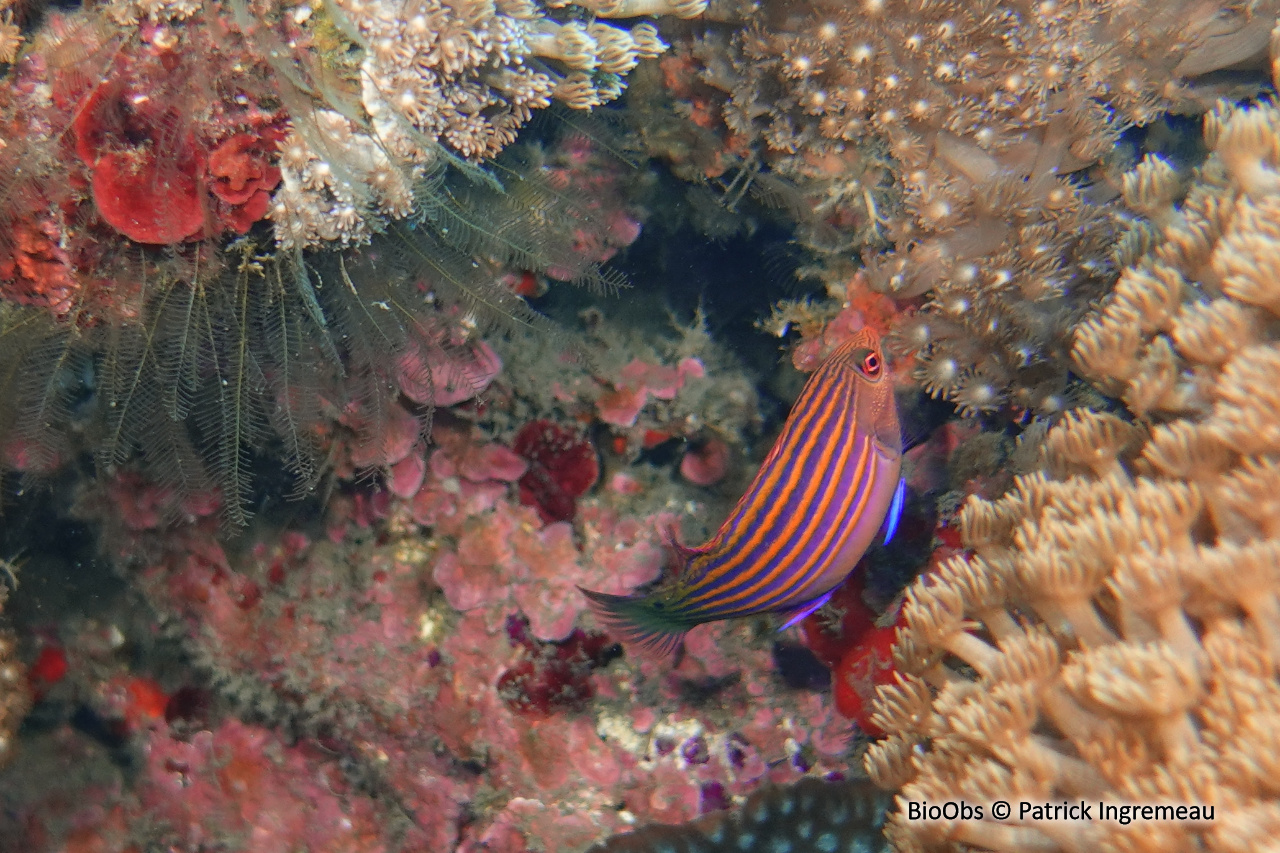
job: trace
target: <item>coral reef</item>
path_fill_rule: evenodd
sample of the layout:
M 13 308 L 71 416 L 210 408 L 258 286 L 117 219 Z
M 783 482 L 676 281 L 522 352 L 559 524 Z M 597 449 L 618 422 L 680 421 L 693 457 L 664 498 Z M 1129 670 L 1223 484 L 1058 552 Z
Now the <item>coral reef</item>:
M 1055 823 L 1051 820 L 909 820 L 902 809 L 890 820 L 889 835 L 902 850 L 1259 849 L 1274 838 L 1279 820 L 1270 741 L 1280 700 L 1276 598 L 1277 403 L 1274 390 L 1280 370 L 1275 265 L 1280 249 L 1276 212 L 1280 203 L 1280 112 L 1273 104 L 1218 107 L 1205 118 L 1205 138 L 1213 152 L 1186 189 L 1167 165 L 1151 157 L 1124 179 L 1128 202 L 1148 216 L 1129 245 L 1147 246 L 1124 271 L 1111 297 L 1078 328 L 1073 354 L 1081 372 L 1124 400 L 1132 417 L 1077 409 L 1047 431 L 1043 440 L 1043 470 L 1018 478 L 1013 491 L 995 501 L 970 499 L 959 516 L 969 555 L 952 559 L 910 588 L 895 656 L 901 677 L 879 691 L 876 722 L 891 735 L 871 748 L 866 767 L 880 784 L 899 791 L 899 801 L 1085 800 L 1213 808 L 1212 820 L 1186 812 L 1172 821 Z
M 971 414 L 1004 408 L 1050 414 L 1070 405 L 1065 366 L 1074 325 L 1115 280 L 1111 236 L 1124 212 L 1110 201 L 1118 135 L 1126 126 L 1146 124 L 1165 109 L 1202 110 L 1218 90 L 1195 82 L 1212 69 L 1262 63 L 1275 4 L 1038 2 L 1010 0 L 971 3 L 886 0 L 851 8 L 824 2 L 799 11 L 787 3 L 723 4 L 711 17 L 745 18 L 745 27 L 720 27 L 675 43 L 673 55 L 662 60 L 671 96 L 700 132 L 697 145 L 672 146 L 671 135 L 654 128 L 644 136 L 652 151 L 723 187 L 728 207 L 754 186 L 763 200 L 784 204 L 800 224 L 801 241 L 825 258 L 816 271 L 839 304 L 855 257 L 863 255 L 873 288 L 920 304 L 914 319 L 896 326 L 902 349 L 920 353 L 914 374 L 925 389 Z
M 608 639 L 573 627 L 586 608 L 572 584 L 606 585 L 621 590 L 654 572 L 663 555 L 654 539 L 664 522 L 619 518 L 606 492 L 579 506 L 580 537 L 563 521 L 543 526 L 533 510 L 515 505 L 515 482 L 486 480 L 469 487 L 461 474 L 427 482 L 413 501 L 390 501 L 371 538 L 356 520 L 335 517 L 326 542 L 290 532 L 233 560 L 213 539 L 217 523 L 208 515 L 185 524 L 139 531 L 117 522 L 118 546 L 136 568 L 138 585 L 224 692 L 253 714 L 290 726 L 344 757 L 368 786 L 397 802 L 434 849 L 579 849 L 635 820 L 684 821 L 745 794 L 761 782 L 845 769 L 843 723 L 814 694 L 789 690 L 769 676 L 769 640 L 743 625 L 698 637 L 678 667 L 627 662 Z M 440 437 L 441 451 L 477 462 L 491 455 L 464 439 Z M 86 495 L 85 511 L 110 516 L 117 504 Z
M 206 240 L 163 254 L 135 253 L 93 227 L 67 235 L 50 220 L 19 229 L 8 265 L 0 256 L 0 278 L 11 272 L 13 280 L 0 283 L 0 383 L 14 403 L 0 415 L 4 464 L 31 474 L 49 473 L 82 452 L 94 452 L 104 470 L 141 460 L 152 478 L 191 494 L 218 484 L 230 519 L 242 523 L 256 453 L 282 456 L 304 492 L 330 473 L 330 462 L 367 467 L 383 459 L 327 458 L 334 430 L 372 440 L 394 422 L 409 432 L 408 450 L 433 406 L 454 404 L 484 391 L 483 374 L 496 373 L 495 354 L 476 338 L 495 321 L 539 325 L 539 318 L 502 282 L 508 263 L 534 271 L 554 266 L 583 281 L 605 286 L 592 257 L 581 254 L 580 241 L 606 226 L 574 212 L 572 193 L 531 175 L 513 183 L 511 191 L 454 188 L 454 200 L 479 209 L 502 236 L 476 242 L 465 224 L 450 229 L 464 246 L 444 244 L 425 229 L 386 235 L 362 252 L 301 258 L 284 257 L 248 234 L 225 251 Z M 214 208 L 233 216 L 262 194 L 267 168 L 233 135 L 235 177 L 203 184 Z M 126 227 L 189 227 L 166 205 L 150 220 L 132 218 Z M 551 217 L 557 225 L 542 230 L 531 211 Z M 226 198 L 245 200 L 240 208 L 224 207 Z
M 0 387 L 13 402 L 0 417 L 0 461 L 29 475 L 47 475 L 91 452 L 104 472 L 141 461 L 150 477 L 191 494 L 219 485 L 229 519 L 242 524 L 257 456 L 282 456 L 304 494 L 329 473 L 323 453 L 334 424 L 371 433 L 411 412 L 424 427 L 431 408 L 475 395 L 448 372 L 481 367 L 472 337 L 496 321 L 537 326 L 540 319 L 505 282 L 512 275 L 552 277 L 607 290 L 618 283 L 598 266 L 639 235 L 638 213 L 617 196 L 601 201 L 622 171 L 580 135 L 545 133 L 528 146 L 510 146 L 519 127 L 555 96 L 585 109 L 616 95 L 628 70 L 664 48 L 652 24 L 579 23 L 575 11 L 530 4 L 335 4 L 290 8 L 272 2 L 122 2 L 52 12 L 31 30 L 24 54 L 6 70 L 0 110 Z M 645 9 L 643 14 L 697 15 L 695 3 Z M 358 247 L 356 251 L 304 254 L 303 248 Z
M 783 850 L 1261 850 L 1280 830 L 1275 760 L 1280 719 L 1280 612 L 1275 593 L 1280 482 L 1280 108 L 1242 102 L 1280 51 L 1276 0 L 738 2 L 691 0 L 112 0 L 75 9 L 0 0 L 0 456 L 6 500 L 29 501 L 33 482 L 101 548 L 101 561 L 76 559 L 65 592 L 110 575 L 123 592 L 100 619 L 34 600 L 0 642 L 0 851 L 124 853 L 137 850 L 538 851 Z M 899 342 L 890 370 L 911 450 L 902 470 L 912 490 L 897 541 L 871 551 L 848 584 L 789 636 L 763 617 L 697 627 L 669 660 L 643 660 L 593 617 L 579 587 L 619 594 L 658 581 L 673 559 L 664 537 L 705 538 L 755 469 L 796 378 L 865 327 Z M 657 244 L 689 224 L 706 236 L 744 235 L 766 221 L 825 293 L 778 302 L 772 317 L 725 321 L 716 299 L 766 270 L 732 268 L 712 285 L 683 274 Z M 1212 806 L 1216 819 L 1158 823 L 915 820 L 885 803 L 1091 797 L 1115 803 Z M 1205 116 L 1202 140 L 1161 148 L 1153 122 L 1175 110 Z M 773 376 L 774 352 L 732 354 L 751 321 L 790 347 Z M 619 289 L 611 259 L 644 271 L 631 301 L 594 299 Z M 0 562 L 0 606 L 17 589 Z
M 849 772 L 847 724 L 818 693 L 777 676 L 771 627 L 746 622 L 695 632 L 678 662 L 636 661 L 593 623 L 577 585 L 623 592 L 656 577 L 668 557 L 661 538 L 682 513 L 698 511 L 677 474 L 679 454 L 667 454 L 661 466 L 590 442 L 612 429 L 592 398 L 639 376 L 644 387 L 676 382 L 669 399 L 648 400 L 636 422 L 656 424 L 688 393 L 695 412 L 727 406 L 749 425 L 748 408 L 720 396 L 748 385 L 733 362 L 696 329 L 683 338 L 644 344 L 637 330 L 611 341 L 607 359 L 588 367 L 540 337 L 542 349 L 507 358 L 508 341 L 469 339 L 453 349 L 473 392 L 436 408 L 428 443 L 403 395 L 386 417 L 370 420 L 361 399 L 331 410 L 317 439 L 333 467 L 336 494 L 297 523 L 254 521 L 248 542 L 220 537 L 218 490 L 190 495 L 129 467 L 80 486 L 76 515 L 96 522 L 109 557 L 211 683 L 216 702 L 200 699 L 198 677 L 185 683 L 122 667 L 120 654 L 86 664 L 84 631 L 51 633 L 37 667 L 49 683 L 46 703 L 84 700 L 95 729 L 136 760 L 124 783 L 93 782 L 69 803 L 53 792 L 7 793 L 0 829 L 29 851 L 88 844 L 92 826 L 101 851 L 159 844 L 253 849 L 258 836 L 297 846 L 478 851 L 577 850 L 641 822 L 681 822 L 740 803 L 761 785 Z M 516 368 L 589 384 L 590 394 L 547 396 L 555 403 L 530 421 L 535 387 L 518 394 L 511 374 Z M 541 512 L 549 481 L 573 497 L 554 519 Z M 64 726 L 48 746 L 70 761 L 82 736 Z M 272 788 L 270 804 L 242 802 L 261 786 Z M 321 818 L 311 827 L 290 817 L 312 807 Z M 719 372 L 707 375 L 694 352 L 707 357 Z M 346 824 L 350 834 L 313 840 Z
M 583 23 L 566 11 L 537 3 L 349 2 L 292 8 L 272 0 L 156 3 L 119 0 L 85 12 L 65 15 L 39 30 L 9 76 L 16 85 L 48 74 L 53 92 L 27 89 L 14 102 L 29 138 L 10 137 L 9 149 L 29 154 L 68 130 L 56 113 L 71 104 L 77 151 L 93 173 L 92 197 L 106 221 L 137 242 L 172 244 L 219 225 L 242 232 L 269 212 L 282 248 L 366 241 L 391 219 L 423 214 L 421 196 L 448 164 L 494 157 L 510 144 L 535 112 L 556 100 L 584 111 L 618 97 L 629 70 L 666 49 L 652 22 L 625 27 L 602 19 L 654 15 L 697 16 L 705 2 L 595 10 L 599 19 Z M 0 61 L 17 60 L 11 10 L 4 9 Z M 14 201 L 12 188 L 5 184 L 4 199 Z M 32 174 L 44 163 L 27 163 Z
M 187 737 L 162 721 L 149 727 L 143 736 L 137 783 L 128 790 L 95 790 L 97 804 L 75 815 L 63 849 L 70 851 L 100 851 L 136 849 L 233 849 L 257 853 L 293 849 L 323 850 L 338 853 L 377 853 L 397 844 L 403 849 L 429 849 L 427 840 L 389 806 L 359 792 L 344 776 L 340 767 L 318 744 L 288 744 L 272 730 L 231 720 Z
M 723 478 L 740 454 L 742 444 L 758 434 L 762 420 L 760 395 L 734 355 L 711 337 L 700 315 L 689 326 L 673 327 L 671 336 L 657 338 L 641 335 L 594 309 L 584 315 L 582 325 L 572 330 L 580 333 L 583 357 L 566 358 L 558 341 L 537 334 L 515 334 L 497 346 L 508 354 L 508 369 L 497 383 L 515 413 L 550 413 L 563 422 L 599 422 L 608 428 L 608 440 L 599 442 L 606 455 L 629 462 L 660 446 L 683 443 L 686 453 L 697 455 L 709 444 L 723 445 L 725 453 L 715 464 L 724 466 Z M 684 468 L 691 471 L 707 463 L 690 461 Z M 704 470 L 693 475 L 713 483 Z

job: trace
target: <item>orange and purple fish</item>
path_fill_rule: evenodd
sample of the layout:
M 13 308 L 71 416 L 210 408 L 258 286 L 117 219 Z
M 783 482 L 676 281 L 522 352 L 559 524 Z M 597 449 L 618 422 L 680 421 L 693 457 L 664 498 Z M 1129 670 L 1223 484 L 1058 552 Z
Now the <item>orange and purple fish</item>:
M 707 622 L 768 612 L 784 616 L 788 627 L 819 608 L 854 567 L 883 526 L 886 541 L 892 536 L 904 497 L 901 469 L 902 445 L 896 407 L 877 333 L 866 327 L 832 353 L 810 377 L 753 482 L 712 539 L 697 548 L 673 542 L 680 564 L 670 578 L 645 595 L 618 596 L 583 590 L 600 619 L 627 640 L 656 653 L 672 652 L 688 629 Z

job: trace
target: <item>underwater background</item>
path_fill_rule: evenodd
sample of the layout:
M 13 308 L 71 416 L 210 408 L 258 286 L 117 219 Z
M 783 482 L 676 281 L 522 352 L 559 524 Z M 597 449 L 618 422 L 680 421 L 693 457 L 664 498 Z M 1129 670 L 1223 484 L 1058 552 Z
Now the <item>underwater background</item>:
M 1280 849 L 1280 5 L 1278 0 L 425 0 L 0 0 L 0 853 L 695 851 L 1260 851 Z M 881 470 L 849 442 L 901 432 Z M 811 586 L 802 566 L 858 564 L 838 586 Z

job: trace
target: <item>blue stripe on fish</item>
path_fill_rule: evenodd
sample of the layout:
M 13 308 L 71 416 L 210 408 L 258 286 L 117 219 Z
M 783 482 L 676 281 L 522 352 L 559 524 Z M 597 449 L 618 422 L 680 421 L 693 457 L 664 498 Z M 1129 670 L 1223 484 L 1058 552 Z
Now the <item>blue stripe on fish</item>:
M 891 504 L 884 521 L 882 545 L 888 545 L 895 535 L 905 505 L 906 487 L 906 480 L 900 479 Z

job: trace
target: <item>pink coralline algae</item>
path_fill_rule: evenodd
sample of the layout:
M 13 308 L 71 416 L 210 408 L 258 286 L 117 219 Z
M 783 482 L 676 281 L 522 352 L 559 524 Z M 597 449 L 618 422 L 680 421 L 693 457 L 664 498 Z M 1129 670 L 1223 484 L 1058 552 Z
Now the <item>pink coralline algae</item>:
M 635 358 L 623 368 L 615 381 L 613 390 L 600 396 L 597 402 L 598 416 L 603 422 L 620 427 L 631 427 L 636 425 L 638 417 L 651 396 L 659 400 L 673 400 L 688 377 L 702 377 L 705 373 L 702 363 L 697 358 L 685 358 L 675 367 L 647 363 Z
M 331 455 L 335 472 L 346 479 L 353 479 L 358 470 L 373 468 L 394 467 L 412 455 L 420 455 L 421 423 L 416 415 L 398 401 L 391 403 L 375 415 L 367 410 L 363 401 L 348 401 L 336 418 L 338 428 L 333 435 Z
M 443 535 L 460 536 L 467 519 L 493 508 L 527 469 L 527 462 L 504 445 L 484 440 L 477 430 L 467 427 L 437 423 L 432 432 L 433 449 L 428 452 L 420 444 L 403 460 L 391 466 L 389 486 L 393 494 L 408 501 L 408 511 L 414 521 Z
M 593 512 L 586 522 L 592 531 L 580 554 L 571 525 L 560 521 L 543 526 L 536 512 L 529 507 L 513 506 L 504 499 L 496 502 L 490 511 L 475 515 L 460 527 L 457 547 L 438 556 L 432 575 L 455 610 L 480 613 L 492 631 L 504 624 L 505 614 L 517 609 L 528 618 L 532 635 L 543 640 L 562 640 L 569 636 L 579 615 L 587 608 L 577 588 L 597 580 L 619 590 L 627 589 L 627 582 L 643 583 L 654 578 L 665 557 L 652 532 L 640 525 L 620 521 L 606 511 Z
M 84 489 L 79 514 L 101 522 L 108 550 L 210 678 L 213 690 L 254 711 L 253 720 L 288 726 L 300 739 L 288 745 L 275 732 L 212 715 L 181 716 L 176 690 L 156 717 L 164 693 L 140 678 L 115 681 L 103 712 L 131 721 L 126 736 L 150 750 L 138 802 L 116 796 L 99 826 L 125 840 L 100 850 L 123 851 L 151 817 L 187 835 L 165 841 L 184 851 L 221 843 L 227 850 L 289 849 L 520 853 L 541 849 L 575 853 L 639 820 L 685 821 L 718 809 L 767 782 L 847 770 L 847 724 L 820 695 L 791 689 L 773 673 L 772 636 L 747 623 L 709 625 L 692 632 L 680 658 L 661 662 L 633 659 L 595 624 L 578 586 L 620 594 L 657 578 L 669 556 L 662 537 L 677 519 L 648 494 L 647 475 L 624 464 L 610 472 L 609 487 L 590 490 L 602 466 L 584 432 L 536 419 L 505 444 L 486 428 L 483 410 L 470 400 L 436 412 L 428 437 L 403 375 L 400 396 L 375 416 L 360 403 L 322 403 L 332 415 L 317 440 L 327 442 L 340 482 L 324 516 L 305 529 L 259 528 L 257 543 L 229 552 L 218 539 L 217 494 L 185 499 L 127 469 Z M 664 403 L 703 369 L 693 357 L 667 367 L 650 358 L 631 360 L 617 377 Z M 522 484 L 536 465 L 574 497 L 569 521 L 551 519 L 521 501 Z M 394 801 L 405 826 L 383 820 L 370 835 L 367 820 L 382 814 L 366 794 L 328 776 L 340 764 L 377 783 L 380 803 Z M 449 351 L 487 360 L 480 342 L 464 338 Z M 308 827 L 292 818 L 307 809 L 325 817 Z M 280 812 L 280 823 L 262 828 L 268 808 Z
M 682 476 L 693 484 L 706 487 L 714 485 L 724 478 L 728 472 L 731 460 L 731 452 L 727 442 L 713 436 L 702 440 L 692 442 L 683 455 L 679 469 Z
M 384 807 L 353 787 L 334 758 L 312 742 L 289 745 L 272 730 L 228 720 L 213 730 L 199 731 L 188 739 L 177 737 L 161 723 L 144 740 L 139 780 L 127 794 L 111 796 L 96 816 L 86 807 L 76 820 L 84 826 L 71 834 L 64 849 L 76 853 L 113 853 L 162 847 L 177 851 L 221 849 L 255 853 L 278 853 L 285 850 L 311 850 L 329 853 L 385 853 L 400 834 L 406 847 L 425 843 L 421 835 L 398 824 Z
M 221 507 L 221 495 L 214 491 L 196 492 L 183 496 L 172 487 L 154 483 L 134 470 L 125 469 L 101 480 L 101 491 L 89 491 L 82 499 L 82 510 L 96 515 L 101 512 L 103 501 L 110 505 L 109 519 L 112 524 L 119 525 L 130 539 L 143 532 L 160 530 L 169 523 L 181 520 L 188 522 L 216 515 Z
M 372 471 L 381 471 L 389 494 L 409 500 L 422 491 L 434 464 L 436 477 L 446 479 L 458 475 L 477 483 L 492 479 L 508 482 L 524 475 L 528 464 L 509 449 L 493 443 L 483 449 L 471 445 L 466 438 L 455 440 L 449 427 L 442 427 L 433 438 L 438 450 L 428 453 L 424 411 L 471 401 L 485 390 L 502 369 L 502 361 L 486 342 L 468 340 L 465 331 L 452 314 L 440 314 L 418 324 L 391 371 L 401 395 L 373 406 L 366 396 L 343 400 L 321 400 L 328 417 L 312 429 L 311 439 L 326 449 L 330 467 L 340 479 L 350 481 Z
M 547 523 L 514 499 L 526 461 L 471 426 L 441 418 L 420 489 L 411 499 L 388 497 L 375 536 L 357 535 L 341 515 L 330 518 L 328 540 L 289 531 L 231 558 L 216 542 L 216 518 L 174 511 L 169 494 L 134 478 L 117 486 L 137 497 L 83 502 L 86 513 L 107 517 L 124 507 L 133 524 L 113 523 L 121 548 L 142 563 L 133 575 L 150 604 L 187 635 L 189 650 L 218 685 L 249 703 L 268 719 L 293 721 L 302 732 L 322 732 L 323 750 L 307 737 L 290 747 L 269 730 L 224 721 L 184 741 L 172 739 L 162 721 L 148 727 L 148 778 L 139 789 L 148 814 L 167 821 L 197 844 L 221 840 L 232 850 L 260 850 L 259 843 L 318 850 L 575 851 L 626 827 L 625 819 L 685 821 L 766 783 L 844 769 L 845 724 L 819 695 L 788 690 L 770 672 L 770 640 L 755 637 L 750 625 L 711 625 L 693 632 L 679 661 L 619 660 L 611 638 L 594 632 L 575 584 L 622 591 L 654 577 L 667 555 L 657 538 L 673 518 L 628 515 L 612 503 L 628 497 L 607 490 L 582 501 L 574 523 Z M 338 760 L 371 771 L 412 822 L 398 844 L 364 848 L 383 836 L 365 832 L 373 808 L 363 794 L 328 776 Z M 130 805 L 120 820 L 128 835 L 138 812 Z M 324 817 L 307 825 L 292 818 L 306 809 Z M 280 822 L 262 827 L 269 809 L 280 812 Z
M 598 144 L 584 134 L 573 134 L 562 140 L 552 152 L 546 170 L 548 181 L 554 187 L 580 195 L 584 200 L 584 210 L 590 214 L 590 219 L 584 218 L 574 233 L 573 262 L 551 266 L 546 273 L 549 277 L 563 281 L 577 280 L 589 265 L 603 263 L 614 257 L 619 250 L 631 244 L 639 237 L 642 227 L 638 212 L 625 206 L 626 193 L 621 185 L 627 169 L 617 158 L 600 153 Z
M 397 382 L 405 396 L 417 403 L 443 407 L 451 406 L 473 398 L 482 393 L 502 370 L 502 361 L 486 342 L 446 343 L 441 342 L 413 343 L 400 357 L 396 367 Z M 426 338 L 429 342 L 434 336 L 427 334 Z

